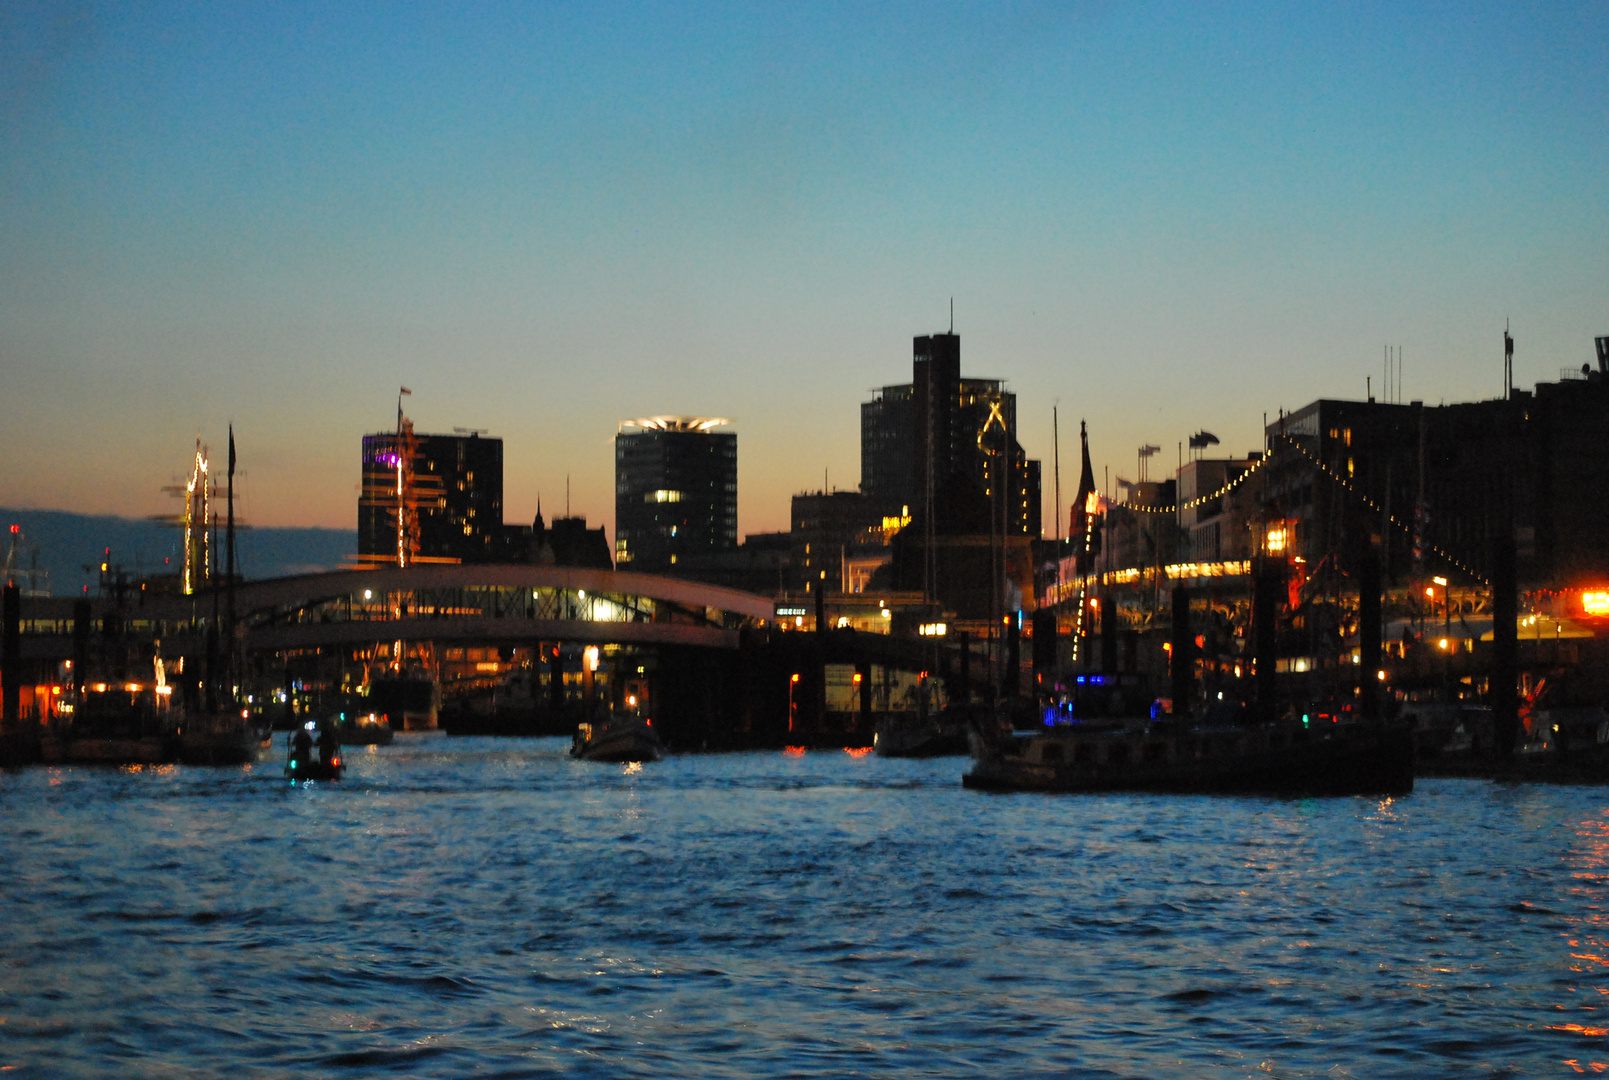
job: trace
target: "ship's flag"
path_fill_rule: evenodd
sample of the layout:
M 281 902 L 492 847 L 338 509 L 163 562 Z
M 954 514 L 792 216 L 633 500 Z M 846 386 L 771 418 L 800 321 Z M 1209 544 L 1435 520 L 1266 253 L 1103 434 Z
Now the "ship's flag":
M 228 475 L 232 478 L 236 470 L 236 450 L 232 430 L 232 423 L 229 427 L 228 471 Z

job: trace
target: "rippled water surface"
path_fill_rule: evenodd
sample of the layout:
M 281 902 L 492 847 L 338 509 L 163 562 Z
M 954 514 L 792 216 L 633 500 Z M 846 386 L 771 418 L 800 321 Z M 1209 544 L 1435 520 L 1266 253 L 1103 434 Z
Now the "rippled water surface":
M 290 787 L 270 761 L 250 769 L 29 769 L 0 775 L 0 1066 L 20 1076 L 1125 1076 L 1296 1076 L 1591 1075 L 1609 1068 L 1609 980 L 1601 925 L 1609 828 L 1604 790 L 1429 780 L 1398 801 L 988 795 L 962 790 L 963 758 L 911 763 L 831 752 L 681 757 L 642 767 L 572 763 L 563 742 L 436 738 L 353 754 L 346 782 Z

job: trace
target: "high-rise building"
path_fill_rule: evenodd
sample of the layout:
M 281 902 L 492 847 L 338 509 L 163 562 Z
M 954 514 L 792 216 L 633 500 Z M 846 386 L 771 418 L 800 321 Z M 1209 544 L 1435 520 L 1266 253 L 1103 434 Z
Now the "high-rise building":
M 961 486 L 987 498 L 1004 519 L 1006 533 L 1037 538 L 1041 533 L 1040 462 L 1028 458 L 1017 440 L 1016 397 L 1000 380 L 963 378 L 960 372 L 959 336 L 952 332 L 914 337 L 912 383 L 884 386 L 873 400 L 862 404 L 862 491 L 885 517 L 919 515 L 932 500 L 935 519 L 944 520 L 952 494 Z
M 366 435 L 362 441 L 362 489 L 358 505 L 359 560 L 371 564 L 409 565 L 415 562 L 485 562 L 498 558 L 503 524 L 503 446 L 500 438 L 482 438 L 477 432 L 466 435 L 414 434 L 411 424 L 399 415 L 399 431 Z
M 735 550 L 737 546 L 737 450 L 735 433 L 714 431 L 730 422 L 719 418 L 658 416 L 624 421 L 615 440 L 616 472 L 616 531 L 615 558 L 619 569 L 647 572 L 670 572 L 685 557 Z

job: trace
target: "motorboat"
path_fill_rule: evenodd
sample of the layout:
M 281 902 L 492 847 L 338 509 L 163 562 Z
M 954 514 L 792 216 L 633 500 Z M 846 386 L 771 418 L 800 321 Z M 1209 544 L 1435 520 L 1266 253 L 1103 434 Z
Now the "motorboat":
M 288 740 L 285 777 L 293 781 L 340 780 L 345 770 L 344 760 L 337 746 L 328 757 L 309 746 L 298 748 L 295 743 Z
M 965 787 L 989 790 L 1068 792 L 1143 791 L 1190 793 L 1259 793 L 1289 795 L 1401 795 L 1413 790 L 1415 735 L 1409 726 L 1356 723 L 1312 726 L 1279 724 L 1257 726 L 1199 727 L 1137 720 L 1125 725 L 1061 725 L 1025 735 L 999 725 L 975 725 L 972 735 L 974 766 L 962 779 Z
M 663 749 L 652 726 L 652 719 L 619 713 L 612 713 L 606 718 L 593 722 L 584 722 L 579 725 L 574 736 L 570 752 L 573 757 L 591 761 L 611 763 L 657 761 L 662 757 Z
M 262 735 L 251 721 L 249 711 L 230 709 L 214 713 L 183 716 L 178 733 L 178 757 L 182 763 L 192 765 L 238 765 L 255 762 L 262 747 Z
M 388 745 L 394 741 L 394 731 L 383 715 L 375 712 L 347 717 L 344 713 L 333 720 L 340 745 Z
M 983 706 L 954 705 L 936 713 L 925 716 L 909 714 L 889 714 L 879 718 L 875 728 L 873 745 L 877 756 L 922 758 L 967 754 L 969 731 L 975 715 Z

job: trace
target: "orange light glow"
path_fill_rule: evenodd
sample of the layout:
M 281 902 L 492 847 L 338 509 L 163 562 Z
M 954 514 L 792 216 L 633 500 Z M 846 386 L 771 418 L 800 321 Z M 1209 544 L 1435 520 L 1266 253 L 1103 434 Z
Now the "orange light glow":
M 853 676 L 853 683 L 858 686 L 863 680 L 862 673 L 856 672 Z
M 796 757 L 803 756 L 806 752 L 807 747 L 801 746 L 785 746 L 784 751 L 785 755 L 792 757 Z
M 844 747 L 845 752 L 852 757 L 857 758 L 863 757 L 872 752 L 872 747 Z
M 800 676 L 797 672 L 791 675 L 790 682 L 794 683 L 798 683 L 800 680 Z
M 1590 590 L 1582 592 L 1582 605 L 1585 614 L 1596 616 L 1609 616 L 1609 590 Z

